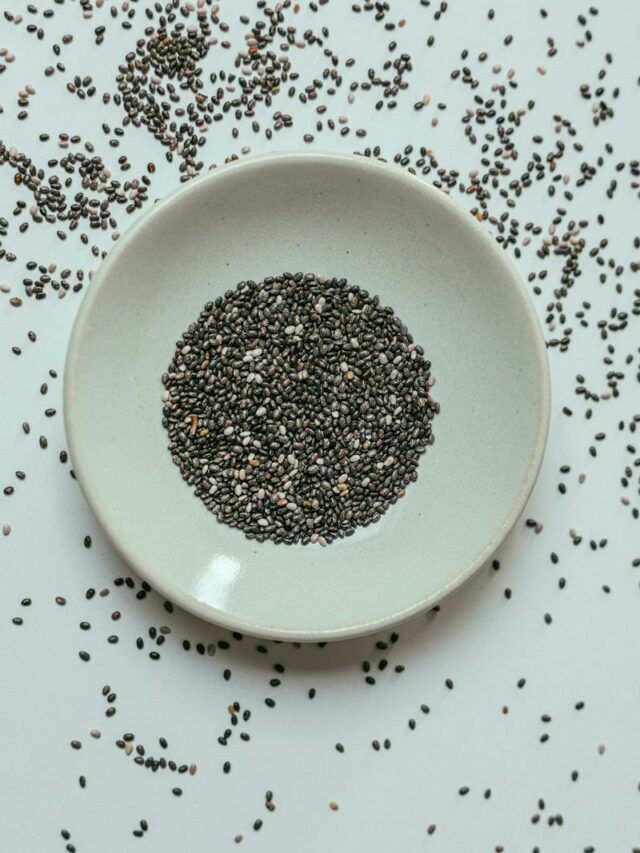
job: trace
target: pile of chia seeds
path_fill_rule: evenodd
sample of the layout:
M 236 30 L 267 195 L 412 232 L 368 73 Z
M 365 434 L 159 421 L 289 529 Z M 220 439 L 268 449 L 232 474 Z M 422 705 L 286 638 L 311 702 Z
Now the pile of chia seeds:
M 392 308 L 382 306 L 378 298 L 344 280 L 299 273 L 269 277 L 260 283 L 245 281 L 207 305 L 178 342 L 173 359 L 163 380 L 163 423 L 169 434 L 169 450 L 183 477 L 220 521 L 244 532 L 248 539 L 290 544 L 331 543 L 375 522 L 405 494 L 406 486 L 417 479 L 420 457 L 434 440 L 431 423 L 440 406 L 431 397 L 431 363 Z

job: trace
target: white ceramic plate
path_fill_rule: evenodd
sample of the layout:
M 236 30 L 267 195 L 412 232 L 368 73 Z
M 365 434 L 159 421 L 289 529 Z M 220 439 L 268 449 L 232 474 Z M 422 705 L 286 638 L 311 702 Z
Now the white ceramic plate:
M 539 470 L 548 427 L 549 381 L 545 348 L 534 311 L 521 281 L 496 244 L 463 208 L 419 179 L 368 159 L 332 154 L 292 153 L 251 159 L 219 168 L 163 200 L 129 230 L 104 262 L 85 296 L 72 333 L 65 373 L 65 419 L 72 458 L 85 496 L 119 552 L 147 580 L 169 598 L 203 618 L 240 631 L 271 638 L 315 641 L 357 636 L 395 623 L 431 606 L 456 589 L 480 567 L 507 534 L 523 508 Z M 441 413 L 434 422 L 435 443 L 421 459 L 418 480 L 380 522 L 326 548 L 257 543 L 215 520 L 185 482 L 170 457 L 162 424 L 161 381 L 177 341 L 205 304 L 246 278 L 258 280 L 287 270 L 347 278 L 395 308 L 431 361 Z

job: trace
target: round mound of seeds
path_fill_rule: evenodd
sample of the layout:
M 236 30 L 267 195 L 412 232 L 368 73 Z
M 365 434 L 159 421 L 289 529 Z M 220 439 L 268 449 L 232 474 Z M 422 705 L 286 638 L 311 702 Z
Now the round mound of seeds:
M 163 423 L 169 434 L 169 450 L 184 479 L 221 522 L 243 531 L 248 538 L 287 544 L 329 543 L 379 520 L 384 512 L 403 495 L 408 484 L 417 479 L 419 458 L 434 440 L 432 421 L 440 406 L 431 397 L 430 363 L 392 308 L 381 306 L 379 298 L 342 279 L 327 279 L 309 273 L 284 274 L 259 282 L 245 281 L 207 305 L 177 343 L 173 360 L 163 378 Z

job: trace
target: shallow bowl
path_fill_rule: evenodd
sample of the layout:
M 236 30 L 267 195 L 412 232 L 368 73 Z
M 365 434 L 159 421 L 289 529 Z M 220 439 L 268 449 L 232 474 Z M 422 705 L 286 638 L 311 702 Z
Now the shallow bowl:
M 205 619 L 238 631 L 277 639 L 317 641 L 351 637 L 378 630 L 435 605 L 474 574 L 504 538 L 522 510 L 535 481 L 545 445 L 549 408 L 548 361 L 539 325 L 525 288 L 502 251 L 470 214 L 442 192 L 395 168 L 357 156 L 300 153 L 254 158 L 219 168 L 160 201 L 125 234 L 100 268 L 81 305 L 70 341 L 65 371 L 65 422 L 72 457 L 82 489 L 99 521 L 124 559 L 165 596 Z M 244 279 L 259 280 L 286 271 L 345 277 L 395 308 L 431 361 L 441 413 L 434 422 L 435 443 L 420 460 L 419 479 L 379 522 L 325 548 L 257 543 L 217 521 L 184 482 L 167 449 L 167 434 L 162 426 L 161 377 L 173 355 L 174 345 L 205 304 Z

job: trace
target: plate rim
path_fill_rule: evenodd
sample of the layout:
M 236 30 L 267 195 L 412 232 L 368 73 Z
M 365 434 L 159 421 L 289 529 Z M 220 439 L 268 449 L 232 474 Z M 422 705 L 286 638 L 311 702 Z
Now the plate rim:
M 521 515 L 537 481 L 548 437 L 551 405 L 551 383 L 547 350 L 537 313 L 523 281 L 512 262 L 464 206 L 421 178 L 402 171 L 385 161 L 330 150 L 311 152 L 296 150 L 274 152 L 231 161 L 215 168 L 171 191 L 146 210 L 125 232 L 98 267 L 76 313 L 70 334 L 64 366 L 63 391 L 63 410 L 64 426 L 72 464 L 79 467 L 77 480 L 83 496 L 110 542 L 122 559 L 156 590 L 180 607 L 214 625 L 266 639 L 299 642 L 323 642 L 357 638 L 396 625 L 432 608 L 461 587 L 477 573 L 508 535 Z M 112 268 L 143 228 L 147 227 L 153 218 L 174 204 L 177 199 L 205 183 L 213 183 L 223 174 L 288 161 L 300 161 L 348 164 L 370 174 L 384 172 L 393 180 L 417 188 L 438 205 L 446 204 L 461 227 L 475 232 L 483 246 L 494 258 L 519 297 L 524 317 L 531 332 L 535 351 L 537 386 L 537 422 L 525 476 L 507 514 L 484 548 L 449 581 L 437 590 L 406 608 L 378 618 L 343 627 L 319 630 L 283 629 L 233 617 L 190 596 L 181 585 L 155 577 L 153 571 L 133 558 L 119 535 L 101 511 L 99 503 L 93 495 L 90 483 L 85 481 L 80 462 L 83 454 L 74 423 L 75 374 L 80 365 L 79 354 L 93 305 Z

